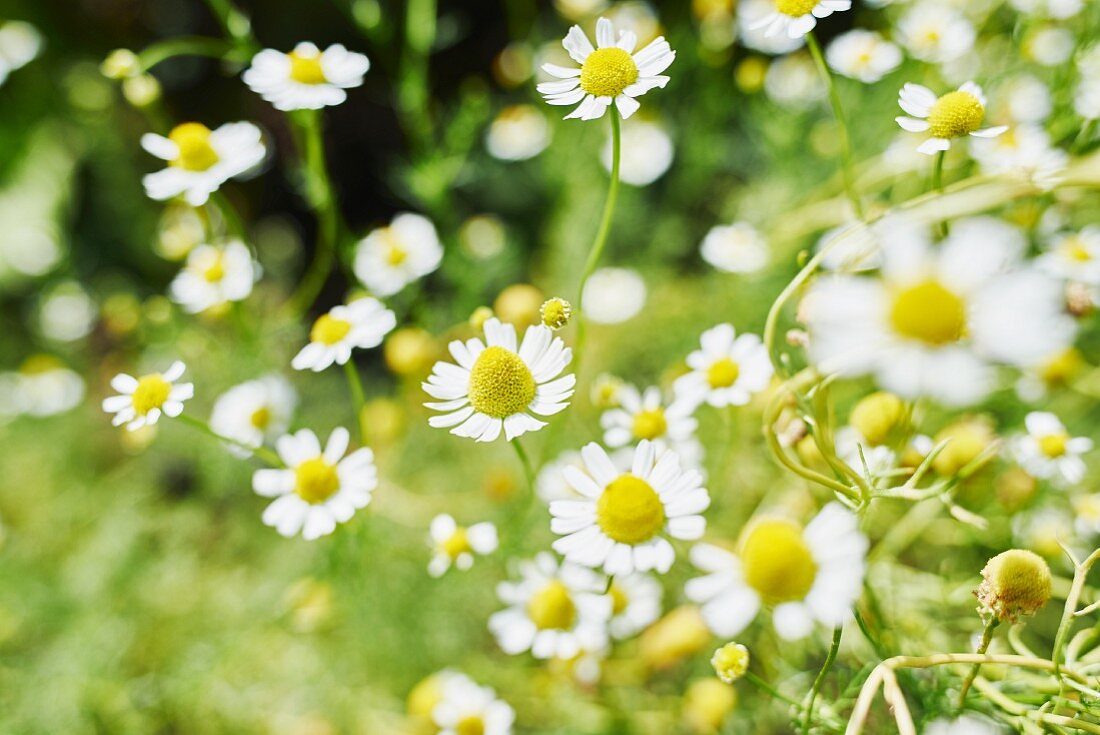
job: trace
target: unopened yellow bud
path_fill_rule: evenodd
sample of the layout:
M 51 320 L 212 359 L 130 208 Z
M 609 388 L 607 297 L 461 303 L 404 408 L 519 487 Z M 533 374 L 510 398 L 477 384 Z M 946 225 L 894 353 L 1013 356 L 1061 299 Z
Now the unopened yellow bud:
M 493 307 L 500 320 L 521 327 L 533 325 L 540 322 L 540 309 L 545 298 L 540 290 L 530 284 L 515 284 L 504 289 L 498 296 L 494 303 Z
M 161 87 L 156 78 L 148 74 L 143 74 L 135 77 L 125 79 L 122 84 L 123 95 L 129 103 L 136 107 L 141 108 L 153 104 L 161 97 Z
M 750 662 L 750 655 L 748 649 L 742 644 L 730 642 L 715 651 L 711 659 L 711 663 L 719 679 L 726 683 L 732 683 L 742 677 L 747 672 Z
M 543 303 L 540 309 L 540 315 L 543 324 L 553 330 L 558 330 L 565 326 L 569 321 L 572 315 L 572 305 L 567 301 L 558 297 L 554 297 Z
M 712 678 L 694 680 L 688 687 L 683 697 L 682 714 L 684 722 L 690 730 L 698 735 L 709 735 L 719 732 L 722 724 L 737 704 L 736 690 Z
M 865 397 L 856 404 L 850 415 L 850 423 L 871 446 L 879 446 L 887 443 L 893 433 L 905 420 L 906 410 L 904 402 L 896 396 L 887 392 L 876 392 Z
M 483 329 L 485 322 L 494 316 L 493 310 L 489 307 L 484 305 L 476 308 L 471 314 L 468 320 L 469 325 L 475 330 L 480 332 Z
M 100 70 L 103 75 L 111 79 L 120 80 L 136 76 L 140 71 L 140 63 L 137 55 L 129 49 L 116 49 L 108 54 L 100 66 Z
M 948 438 L 949 442 L 933 461 L 932 466 L 936 473 L 946 477 L 953 476 L 980 456 L 995 440 L 995 434 L 987 421 L 976 418 L 967 418 L 950 425 L 939 432 L 933 440 L 937 444 Z
M 393 332 L 384 344 L 383 353 L 386 364 L 394 374 L 404 377 L 416 377 L 428 372 L 436 355 L 436 346 L 433 337 L 425 330 L 413 327 L 406 327 Z
M 990 559 L 982 571 L 983 581 L 975 591 L 980 603 L 979 612 L 1013 624 L 1021 617 L 1034 614 L 1050 600 L 1052 589 L 1052 576 L 1048 565 L 1039 555 L 1027 550 L 1013 549 L 1002 553 Z
M 683 606 L 673 610 L 644 632 L 640 640 L 640 654 L 643 661 L 652 669 L 662 669 L 670 667 L 687 657 L 697 654 L 711 640 L 711 635 L 697 607 Z

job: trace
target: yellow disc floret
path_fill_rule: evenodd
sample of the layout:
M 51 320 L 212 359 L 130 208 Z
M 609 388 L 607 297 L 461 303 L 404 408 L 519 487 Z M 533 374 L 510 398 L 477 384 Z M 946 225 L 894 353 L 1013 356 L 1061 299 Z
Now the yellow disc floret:
M 719 679 L 727 683 L 732 683 L 743 676 L 749 668 L 750 656 L 748 649 L 742 644 L 731 642 L 716 650 L 710 661 Z
M 212 255 L 208 262 L 204 266 L 202 270 L 202 277 L 209 283 L 217 283 L 224 279 L 226 272 L 224 254 L 219 252 Z
M 311 329 L 310 336 L 311 341 L 331 346 L 341 341 L 350 331 L 352 326 L 350 322 L 325 314 L 318 318 Z
M 942 96 L 933 105 L 928 115 L 931 136 L 938 138 L 953 138 L 965 136 L 979 129 L 985 114 L 984 106 L 975 95 L 964 91 L 955 91 Z
M 527 615 L 539 630 L 570 630 L 576 622 L 577 610 L 568 588 L 560 580 L 552 580 L 536 592 L 530 599 L 527 606 Z
M 643 410 L 634 416 L 633 425 L 633 433 L 636 439 L 643 439 L 652 440 L 661 437 L 666 433 L 668 427 L 664 411 L 660 408 L 649 410 Z
M 206 171 L 219 161 L 219 156 L 210 143 L 211 130 L 200 123 L 183 123 L 175 128 L 169 133 L 169 139 L 176 144 L 178 151 L 177 157 L 171 161 L 171 165 L 190 171 Z
M 801 17 L 812 12 L 813 8 L 818 4 L 818 0 L 775 0 L 776 9 L 783 14 L 792 17 Z
M 616 616 L 624 612 L 629 605 L 629 598 L 619 584 L 612 583 L 609 590 L 608 594 L 612 602 L 612 615 Z
M 1053 459 L 1060 457 L 1066 454 L 1069 437 L 1065 432 L 1059 432 L 1038 437 L 1037 442 L 1041 452 L 1047 457 Z
M 265 430 L 269 425 L 271 421 L 272 415 L 270 408 L 266 406 L 262 406 L 251 413 L 249 420 L 250 424 L 255 428 L 261 430 Z
M 299 464 L 295 471 L 295 485 L 294 492 L 305 501 L 312 504 L 322 503 L 336 493 L 339 488 L 339 478 L 335 467 L 327 463 L 323 457 L 317 457 Z
M 630 54 L 616 46 L 594 50 L 587 58 L 582 67 L 579 86 L 587 93 L 599 97 L 616 97 L 637 80 L 639 75 L 638 68 Z
M 892 327 L 901 335 L 934 346 L 940 346 L 958 341 L 966 333 L 966 308 L 964 300 L 935 280 L 927 280 L 900 290 L 896 295 L 889 316 Z
M 751 526 L 743 540 L 740 556 L 746 583 L 756 591 L 767 604 L 776 604 L 804 599 L 812 587 L 817 574 L 817 565 L 803 537 L 802 530 L 796 523 L 782 519 L 770 519 L 760 521 Z
M 133 408 L 138 415 L 145 415 L 155 409 L 160 409 L 167 400 L 171 391 L 171 384 L 163 378 L 161 374 L 157 373 L 143 376 L 139 379 L 138 384 L 132 395 Z
M 992 557 L 982 571 L 983 580 L 976 593 L 981 604 L 979 611 L 986 615 L 991 615 L 1002 621 L 1015 622 L 1019 617 L 1034 614 L 1049 601 L 1052 591 L 1052 576 L 1048 565 L 1041 557 L 1030 551 L 1013 549 Z
M 602 531 L 613 540 L 625 544 L 639 544 L 649 540 L 659 532 L 664 525 L 666 518 L 663 504 L 657 493 L 650 484 L 632 474 L 627 473 L 620 476 L 606 486 L 597 503 L 597 522 Z
M 466 529 L 458 526 L 453 533 L 440 544 L 440 549 L 452 559 L 456 559 L 461 555 L 465 553 L 471 553 L 472 550 Z
M 501 346 L 492 346 L 485 349 L 478 357 L 471 372 L 469 387 L 470 401 L 475 410 L 495 418 L 503 418 L 523 411 L 531 404 L 536 392 L 536 384 L 529 368 L 517 354 Z
M 540 309 L 540 313 L 542 324 L 554 330 L 560 329 L 568 323 L 572 315 L 572 305 L 567 301 L 558 297 L 554 297 L 544 302 Z
M 455 731 L 456 735 L 484 735 L 485 731 L 485 724 L 483 718 L 478 715 L 471 715 L 459 720 L 455 727 Z
M 306 55 L 295 51 L 288 54 L 291 63 L 290 78 L 299 83 L 313 85 L 326 83 L 327 79 L 322 67 L 320 54 Z
M 720 388 L 726 388 L 732 386 L 737 380 L 740 374 L 740 367 L 738 363 L 728 358 L 723 358 L 714 362 L 707 370 L 707 381 L 710 387 L 715 389 Z

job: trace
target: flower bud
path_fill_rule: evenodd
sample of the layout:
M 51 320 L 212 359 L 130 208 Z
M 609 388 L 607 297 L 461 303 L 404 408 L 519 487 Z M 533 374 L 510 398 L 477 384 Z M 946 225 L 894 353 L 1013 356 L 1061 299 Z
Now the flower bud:
M 393 332 L 384 344 L 383 351 L 384 360 L 391 371 L 401 377 L 419 376 L 428 372 L 436 355 L 435 341 L 427 331 L 413 327 L 406 327 Z
M 950 425 L 939 432 L 933 440 L 936 445 L 946 439 L 951 440 L 933 461 L 932 466 L 936 473 L 946 477 L 953 476 L 976 459 L 992 444 L 996 437 L 988 422 L 978 418 L 967 418 Z
M 682 717 L 691 732 L 701 735 L 708 735 L 719 732 L 725 719 L 736 706 L 737 700 L 735 689 L 711 678 L 694 680 L 688 687 L 684 695 L 682 707 Z
M 906 411 L 904 401 L 889 392 L 876 392 L 865 397 L 856 404 L 850 415 L 850 423 L 872 447 L 886 444 L 891 435 L 905 419 Z
M 100 70 L 103 75 L 111 79 L 120 80 L 133 77 L 140 73 L 140 63 L 136 54 L 132 50 L 121 48 L 109 53 L 100 66 Z
M 504 289 L 498 296 L 493 305 L 494 310 L 502 322 L 510 323 L 518 327 L 530 326 L 540 322 L 540 308 L 545 298 L 540 289 L 528 284 L 515 284 Z
M 136 107 L 141 108 L 148 106 L 159 100 L 161 93 L 161 87 L 156 78 L 148 74 L 143 74 L 135 77 L 125 79 L 122 84 L 123 95 L 130 104 Z
M 748 650 L 744 645 L 734 642 L 730 642 L 715 651 L 711 659 L 711 663 L 719 679 L 726 683 L 732 683 L 742 677 L 747 672 L 750 662 L 750 655 Z
M 1027 550 L 1013 549 L 1002 553 L 990 559 L 982 571 L 983 581 L 975 591 L 980 603 L 979 612 L 984 616 L 993 616 L 999 620 L 1014 623 L 1020 617 L 1034 614 L 1050 600 L 1052 589 L 1052 579 L 1049 566 L 1039 555 Z
M 476 308 L 470 316 L 468 322 L 471 327 L 479 332 L 483 329 L 485 322 L 494 316 L 493 310 L 489 307 L 484 305 Z
M 540 309 L 540 315 L 543 324 L 553 330 L 558 330 L 565 326 L 569 321 L 572 315 L 572 305 L 567 301 L 558 297 L 554 297 L 543 303 Z
M 711 634 L 704 621 L 698 608 L 690 606 L 683 606 L 674 609 L 644 632 L 640 639 L 640 646 L 639 650 L 641 658 L 651 669 L 667 669 L 684 659 L 700 652 L 711 638 Z

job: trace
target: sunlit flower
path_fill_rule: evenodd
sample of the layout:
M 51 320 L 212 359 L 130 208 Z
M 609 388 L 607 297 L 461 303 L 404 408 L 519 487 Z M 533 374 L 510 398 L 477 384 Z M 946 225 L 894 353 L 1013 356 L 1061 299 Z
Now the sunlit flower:
M 473 565 L 475 555 L 486 555 L 496 550 L 498 544 L 497 529 L 491 522 L 478 523 L 468 527 L 458 526 L 453 517 L 447 514 L 439 514 L 432 520 L 429 530 L 429 541 L 434 553 L 428 565 L 429 574 L 434 577 L 442 576 L 452 565 L 461 570 L 467 570 Z
M 210 426 L 216 433 L 249 447 L 259 447 L 267 440 L 272 440 L 286 432 L 297 403 L 297 396 L 293 388 L 285 378 L 277 375 L 270 375 L 234 386 L 218 397 L 211 412 Z M 239 456 L 248 456 L 249 452 L 240 446 L 227 444 L 229 451 Z
M 650 574 L 636 573 L 617 577 L 612 581 L 608 594 L 612 601 L 611 618 L 609 622 L 609 629 L 612 636 L 617 639 L 625 639 L 637 634 L 657 620 L 661 613 L 661 602 L 662 592 L 660 584 Z
M 691 400 L 704 401 L 715 407 L 746 405 L 753 395 L 766 389 L 773 374 L 773 368 L 766 350 L 759 337 L 753 334 L 737 335 L 732 324 L 720 324 L 702 333 L 701 348 L 687 355 L 687 365 L 692 371 L 676 380 L 675 386 L 676 394 Z
M 551 139 L 551 129 L 543 113 L 531 105 L 514 105 L 503 108 L 490 125 L 486 138 L 486 147 L 491 156 L 502 160 L 517 161 L 533 158 L 546 149 Z
M 1047 251 L 1038 257 L 1037 262 L 1044 270 L 1061 279 L 1083 283 L 1095 286 L 1100 285 L 1100 226 L 1090 225 L 1075 233 L 1062 233 L 1052 238 Z
M 442 690 L 442 699 L 432 710 L 432 720 L 439 729 L 439 735 L 510 735 L 515 717 L 514 709 L 496 696 L 496 692 L 488 687 L 482 687 L 464 677 L 446 682 Z
M 622 152 L 620 168 L 620 181 L 635 186 L 645 186 L 657 180 L 668 170 L 672 163 L 675 151 L 672 139 L 664 126 L 657 122 L 635 119 L 623 125 L 622 134 Z M 613 142 L 609 137 L 601 152 L 601 160 L 606 170 L 611 171 Z
M 297 370 L 309 369 L 318 373 L 334 363 L 342 365 L 350 359 L 353 349 L 368 349 L 380 345 L 384 336 L 396 327 L 396 318 L 393 312 L 386 308 L 376 299 L 364 296 L 346 305 L 336 306 L 314 322 L 309 335 L 309 343 L 292 359 L 292 367 Z
M 814 29 L 817 24 L 818 19 L 827 17 L 835 12 L 848 11 L 852 6 L 851 0 L 772 0 L 771 5 L 767 12 L 749 22 L 749 28 L 763 28 L 766 36 L 772 36 L 784 32 L 789 38 L 800 38 Z
M 600 422 L 605 431 L 604 442 L 609 447 L 623 447 L 645 439 L 656 442 L 659 450 L 669 448 L 679 451 L 684 445 L 692 442 L 698 423 L 693 415 L 698 403 L 690 398 L 680 397 L 666 403 L 662 398 L 661 389 L 652 386 L 641 392 L 632 385 L 623 385 L 620 390 L 618 407 L 612 408 L 603 413 Z
M 0 420 L 21 415 L 44 417 L 67 412 L 81 403 L 85 393 L 85 384 L 80 374 L 68 368 L 57 358 L 47 355 L 35 355 L 28 358 L 17 371 L 0 373 Z
M 597 21 L 595 49 L 580 26 L 572 26 L 563 41 L 564 48 L 581 68 L 569 68 L 547 63 L 542 66 L 543 70 L 562 81 L 540 83 L 537 88 L 550 105 L 579 105 L 565 118 L 599 119 L 613 102 L 624 119 L 629 117 L 641 106 L 635 98 L 652 89 L 665 86 L 670 78 L 661 74 L 675 60 L 675 54 L 663 37 L 659 37 L 636 53 L 637 37 L 633 31 L 620 31 L 617 38 L 611 21 L 602 17 Z
M 1081 455 L 1093 448 L 1093 441 L 1086 437 L 1071 437 L 1062 423 L 1054 414 L 1047 412 L 1030 412 L 1025 419 L 1027 434 L 1017 438 L 1013 445 L 1013 451 L 1020 464 L 1032 475 L 1039 478 L 1052 480 L 1065 485 L 1075 485 L 1084 478 L 1086 467 Z
M 162 414 L 172 418 L 179 416 L 183 410 L 183 402 L 193 397 L 193 383 L 177 383 L 185 370 L 184 362 L 176 361 L 163 373 L 150 373 L 137 378 L 124 373 L 116 375 L 111 382 L 111 387 L 120 394 L 106 398 L 102 403 L 103 410 L 114 415 L 112 422 L 116 427 L 125 424 L 130 431 L 135 431 L 147 425 L 155 425 Z
M 615 324 L 627 321 L 637 315 L 645 304 L 647 292 L 645 282 L 636 271 L 626 268 L 607 267 L 599 269 L 592 274 L 586 282 L 582 296 L 582 311 L 589 321 L 601 324 Z
M 356 511 L 366 506 L 377 483 L 377 474 L 372 451 L 366 446 L 346 455 L 349 443 L 349 432 L 339 427 L 333 430 L 323 451 L 316 435 L 309 428 L 281 437 L 275 445 L 286 469 L 258 469 L 253 476 L 253 489 L 259 495 L 275 499 L 264 511 L 262 518 L 264 524 L 274 528 L 283 537 L 291 537 L 301 532 L 304 539 L 313 540 L 333 532 L 338 524 L 350 520 Z
M 431 426 L 442 428 L 453 427 L 451 433 L 481 441 L 494 441 L 503 433 L 508 441 L 547 425 L 530 414 L 551 416 L 565 409 L 574 390 L 575 378 L 572 374 L 558 377 L 572 359 L 572 351 L 542 323 L 528 328 L 517 351 L 516 327 L 493 318 L 484 324 L 485 342 L 478 338 L 451 342 L 448 347 L 457 364 L 440 361 L 434 366 L 432 374 L 422 385 L 425 391 L 439 402 L 425 403 L 428 408 L 445 413 L 428 419 Z
M 900 65 L 903 58 L 901 50 L 894 44 L 886 40 L 878 32 L 856 29 L 836 37 L 829 45 L 826 51 L 826 58 L 830 67 L 842 75 L 867 83 L 876 82 Z
M 584 497 L 579 500 L 561 500 L 550 503 L 551 530 L 562 537 L 552 547 L 570 561 L 592 567 L 602 567 L 608 575 L 629 574 L 636 571 L 668 572 L 676 555 L 665 535 L 680 539 L 697 539 L 704 533 L 706 522 L 701 513 L 709 506 L 710 500 L 700 472 L 681 469 L 679 456 L 669 449 L 658 457 L 653 443 L 643 439 L 636 447 L 630 472 L 619 472 L 605 451 L 596 443 L 587 444 L 582 450 L 585 468 L 566 467 L 563 472 L 568 483 Z
M 985 115 L 986 99 L 980 87 L 972 82 L 966 82 L 958 90 L 938 97 L 927 87 L 911 83 L 904 84 L 899 97 L 899 107 L 914 117 L 900 116 L 895 119 L 901 128 L 910 132 L 928 132 L 930 137 L 919 146 L 918 150 L 929 155 L 949 149 L 953 139 L 969 136 L 981 138 L 993 138 L 1007 131 L 1007 125 L 981 129 L 981 125 Z
M 812 633 L 815 621 L 831 628 L 843 624 L 850 618 L 854 604 L 861 594 L 868 541 L 859 530 L 856 515 L 837 503 L 830 503 L 804 528 L 787 518 L 766 516 L 755 519 L 743 532 L 736 553 L 705 543 L 697 544 L 691 551 L 692 563 L 707 574 L 689 581 L 684 589 L 688 598 L 702 605 L 702 614 L 712 632 L 721 637 L 734 637 L 749 625 L 762 607 L 771 607 L 773 624 L 780 637 L 787 640 L 801 639 Z
M 426 217 L 411 213 L 402 213 L 394 217 L 390 225 L 373 230 L 357 244 L 353 270 L 356 276 L 370 291 L 381 298 L 396 294 L 408 284 L 433 272 L 438 268 L 443 256 L 443 251 L 435 227 Z
M 24 66 L 37 57 L 43 44 L 42 36 L 34 26 L 27 22 L 11 20 L 0 24 L 0 85 L 2 85 L 10 73 Z
M 250 68 L 243 73 L 243 81 L 253 90 L 280 110 L 317 109 L 342 103 L 346 98 L 346 89 L 360 86 L 370 65 L 366 56 L 348 51 L 344 46 L 335 43 L 322 52 L 314 43 L 302 42 L 287 54 L 271 49 L 262 50 L 253 58 Z
M 232 302 L 242 301 L 248 297 L 259 274 L 260 270 L 248 247 L 239 240 L 233 240 L 221 247 L 203 244 L 192 249 L 188 255 L 186 264 L 169 286 L 170 297 L 190 313 L 197 313 Z
M 913 57 L 926 62 L 939 63 L 952 61 L 961 57 L 973 48 L 976 32 L 971 22 L 954 7 L 935 0 L 917 3 L 897 21 L 897 38 L 901 44 Z
M 700 247 L 702 259 L 719 270 L 732 273 L 751 273 L 761 270 L 768 262 L 768 244 L 764 237 L 748 222 L 736 222 L 732 224 L 713 227 L 706 235 Z
M 607 641 L 607 621 L 611 613 L 611 599 L 603 593 L 605 582 L 592 571 L 568 562 L 558 563 L 552 554 L 544 552 L 529 561 L 520 562 L 520 581 L 499 583 L 497 590 L 499 597 L 508 607 L 491 615 L 487 624 L 504 653 L 515 655 L 529 650 L 537 658 L 571 659 L 583 650 L 600 650 Z
M 226 180 L 249 173 L 263 162 L 266 152 L 259 127 L 247 122 L 227 123 L 213 130 L 200 123 L 188 122 L 176 126 L 167 137 L 151 133 L 142 136 L 141 145 L 149 154 L 168 162 L 168 167 L 143 178 L 146 195 L 155 200 L 166 200 L 182 194 L 191 206 L 201 206 Z

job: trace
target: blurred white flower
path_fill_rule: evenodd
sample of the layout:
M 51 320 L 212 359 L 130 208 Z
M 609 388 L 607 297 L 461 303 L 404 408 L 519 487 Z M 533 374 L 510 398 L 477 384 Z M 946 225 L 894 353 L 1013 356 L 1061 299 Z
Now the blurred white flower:
M 773 369 L 767 350 L 757 335 L 747 333 L 737 336 L 735 328 L 726 322 L 709 329 L 702 334 L 700 341 L 701 348 L 689 354 L 686 361 L 691 372 L 675 380 L 676 395 L 688 401 L 705 402 L 714 407 L 746 405 L 753 396 L 767 388 L 773 375 Z
M 166 200 L 182 194 L 189 204 L 196 207 L 205 204 L 211 194 L 227 180 L 250 172 L 263 162 L 266 152 L 259 127 L 247 122 L 227 123 L 212 131 L 201 123 L 191 122 L 178 125 L 166 137 L 151 133 L 142 136 L 141 145 L 148 153 L 167 162 L 169 167 L 142 178 L 146 193 L 153 200 Z
M 612 581 L 608 594 L 612 601 L 612 616 L 609 622 L 609 627 L 612 637 L 619 639 L 629 638 L 648 627 L 660 616 L 662 592 L 661 586 L 653 576 L 645 573 L 637 573 L 618 577 Z
M 502 160 L 517 161 L 533 158 L 547 148 L 550 142 L 552 130 L 543 114 L 535 106 L 523 104 L 505 107 L 492 122 L 486 137 L 486 147 L 491 156 Z
M 973 47 L 976 35 L 974 27 L 969 20 L 956 9 L 937 0 L 926 0 L 913 5 L 897 22 L 898 41 L 914 57 L 925 62 L 942 63 L 956 60 L 970 51 Z
M 1074 107 L 1076 112 L 1087 120 L 1092 120 L 1100 118 L 1100 45 L 1095 45 L 1077 58 L 1077 68 L 1080 78 L 1074 94 Z
M 765 12 L 749 21 L 749 27 L 763 29 L 765 36 L 786 35 L 790 38 L 799 38 L 804 36 L 815 28 L 818 19 L 827 17 L 835 12 L 848 11 L 852 6 L 851 0 L 771 0 Z
M 172 300 L 180 304 L 188 313 L 197 313 L 232 302 L 238 302 L 247 298 L 260 274 L 260 267 L 253 259 L 250 249 L 240 240 L 233 240 L 221 247 L 203 244 L 191 249 L 184 267 L 170 284 L 169 291 Z
M 369 349 L 379 345 L 386 334 L 393 330 L 396 325 L 396 318 L 393 312 L 386 308 L 377 299 L 365 297 L 357 299 L 346 305 L 339 305 L 317 319 L 311 329 L 308 344 L 299 351 L 292 361 L 292 367 L 297 370 L 309 370 L 320 372 L 334 363 L 342 365 L 348 362 L 354 349 Z
M 433 554 L 428 566 L 428 573 L 435 578 L 441 576 L 453 566 L 460 570 L 468 570 L 474 562 L 474 555 L 486 555 L 495 551 L 498 545 L 497 529 L 491 522 L 481 522 L 468 527 L 458 526 L 453 517 L 448 514 L 441 514 L 432 519 L 429 529 L 429 541 Z
M 13 418 L 20 415 L 36 417 L 45 417 L 67 412 L 81 403 L 85 393 L 84 380 L 79 374 L 65 366 L 60 360 L 48 355 L 36 355 L 27 359 L 17 372 L 0 373 L 0 418 Z
M 271 49 L 265 49 L 256 54 L 242 78 L 249 87 L 280 110 L 318 109 L 342 103 L 346 98 L 346 89 L 360 86 L 371 64 L 365 55 L 348 51 L 343 45 L 335 44 L 322 51 L 313 43 L 301 42 L 288 54 Z
M 1056 19 L 1067 19 L 1079 13 L 1085 5 L 1084 0 L 1009 0 L 1010 4 L 1016 9 L 1022 13 L 1037 15 L 1043 15 Z
M 216 399 L 211 416 L 210 425 L 214 432 L 244 445 L 256 448 L 286 432 L 297 403 L 297 396 L 293 388 L 285 378 L 277 375 L 271 375 L 239 384 L 227 390 Z M 247 457 L 251 453 L 236 444 L 226 444 L 226 448 L 236 456 Z
M 603 268 L 594 272 L 589 278 L 585 285 L 582 296 L 582 309 L 586 318 L 592 322 L 602 324 L 614 324 L 624 322 L 636 316 L 644 306 L 646 299 L 646 288 L 645 283 L 637 272 L 627 268 Z
M 37 57 L 43 44 L 42 36 L 36 28 L 28 22 L 12 20 L 0 24 L 0 85 L 2 85 L 10 73 L 24 66 Z
M 439 728 L 437 735 L 510 735 L 515 717 L 513 708 L 497 697 L 493 689 L 480 686 L 463 677 L 450 680 L 443 687 L 441 700 L 431 712 L 433 723 Z
M 656 122 L 635 119 L 623 124 L 620 175 L 620 180 L 630 185 L 639 186 L 648 185 L 663 175 L 670 167 L 674 157 L 674 146 L 671 138 L 664 126 Z M 601 152 L 601 160 L 606 170 L 610 171 L 612 163 L 612 148 L 613 142 L 609 137 Z
M 696 401 L 680 398 L 671 400 L 666 404 L 658 387 L 652 386 L 641 392 L 632 385 L 623 385 L 619 392 L 619 405 L 606 411 L 601 415 L 600 424 L 605 431 L 604 442 L 609 447 L 621 447 L 632 445 L 641 440 L 649 440 L 656 443 L 660 452 L 669 447 L 682 455 L 681 448 L 693 442 L 698 423 L 692 415 L 698 405 Z
M 1051 238 L 1046 252 L 1038 257 L 1037 262 L 1045 271 L 1061 279 L 1083 283 L 1094 286 L 1100 286 L 1100 226 L 1090 225 L 1075 233 L 1060 233 Z
M 103 399 L 102 407 L 105 412 L 115 414 L 112 420 L 113 425 L 118 426 L 125 424 L 128 430 L 135 431 L 145 426 L 156 424 L 162 414 L 174 419 L 183 412 L 183 403 L 194 396 L 193 383 L 176 383 L 186 370 L 183 362 L 177 360 L 163 373 L 150 373 L 137 378 L 124 373 L 117 374 L 111 381 L 111 387 L 120 394 Z
M 751 273 L 759 271 L 766 266 L 769 255 L 767 240 L 748 222 L 736 222 L 730 225 L 715 226 L 706 234 L 700 247 L 700 252 L 704 261 L 722 271 L 733 273 Z
M 50 339 L 62 342 L 71 342 L 87 336 L 94 327 L 98 314 L 98 308 L 95 302 L 85 289 L 75 281 L 65 281 L 51 288 L 40 303 L 38 315 L 38 325 L 43 335 Z
M 1011 119 L 1019 123 L 1040 123 L 1048 118 L 1053 108 L 1053 103 L 1050 90 L 1044 82 L 1036 77 L 1029 74 L 1022 74 L 1010 80 L 1004 87 L 1002 91 Z
M 1100 534 L 1100 493 L 1091 493 L 1083 495 L 1074 496 L 1071 500 L 1074 513 L 1074 525 L 1078 535 L 1086 538 Z
M 970 152 L 986 174 L 1007 174 L 1021 176 L 1043 189 L 1050 189 L 1058 182 L 1059 176 L 1069 162 L 1069 155 L 1051 145 L 1049 134 L 1038 125 L 1024 124 L 1010 129 L 996 138 L 975 138 L 970 141 Z
M 930 136 L 916 150 L 929 155 L 948 150 L 953 139 L 969 136 L 984 138 L 993 138 L 1007 131 L 1007 125 L 980 129 L 985 116 L 986 99 L 980 86 L 972 82 L 966 82 L 958 90 L 938 97 L 927 87 L 911 83 L 904 84 L 899 95 L 899 106 L 913 117 L 901 116 L 895 118 L 901 128 L 909 132 L 927 132 Z
M 769 98 L 778 104 L 795 109 L 807 109 L 826 96 L 826 88 L 813 62 L 806 54 L 798 53 L 789 55 L 775 60 L 770 64 L 765 74 L 764 89 Z
M 380 297 L 386 297 L 397 293 L 408 284 L 433 272 L 439 267 L 443 256 L 443 250 L 433 223 L 424 216 L 412 213 L 402 213 L 395 216 L 389 226 L 374 229 L 357 244 L 353 269 L 357 278 L 374 294 Z
M 1073 54 L 1076 42 L 1074 35 L 1070 30 L 1064 28 L 1046 27 L 1037 30 L 1028 36 L 1023 43 L 1025 53 L 1041 65 L 1051 67 L 1059 66 L 1067 62 Z
M 867 83 L 874 83 L 898 67 L 904 58 L 899 47 L 885 39 L 878 32 L 855 29 L 836 37 L 829 45 L 826 51 L 826 58 L 830 67 L 842 75 Z
M 754 26 L 751 21 L 763 17 L 772 11 L 774 7 L 772 0 L 742 0 L 736 4 L 737 18 L 737 27 L 742 43 L 747 47 L 765 53 L 776 55 L 786 54 L 799 48 L 805 44 L 804 36 L 792 38 L 786 34 L 778 34 L 768 35 L 766 27 Z
M 1086 467 L 1080 455 L 1093 449 L 1093 441 L 1086 437 L 1071 437 L 1062 423 L 1054 414 L 1047 412 L 1031 412 L 1025 418 L 1027 434 L 1016 438 L 1012 445 L 1013 454 L 1021 466 L 1034 477 L 1051 480 L 1063 485 L 1071 486 L 1081 482 L 1085 475 Z
M 871 231 L 864 227 L 853 228 L 849 225 L 841 225 L 826 232 L 820 237 L 814 248 L 816 254 L 825 251 L 821 261 L 821 269 L 830 271 L 855 272 L 877 269 L 881 263 L 881 254 L 878 247 L 878 243 Z M 928 161 L 925 156 L 915 153 L 912 147 L 907 145 L 906 150 L 923 161 Z

